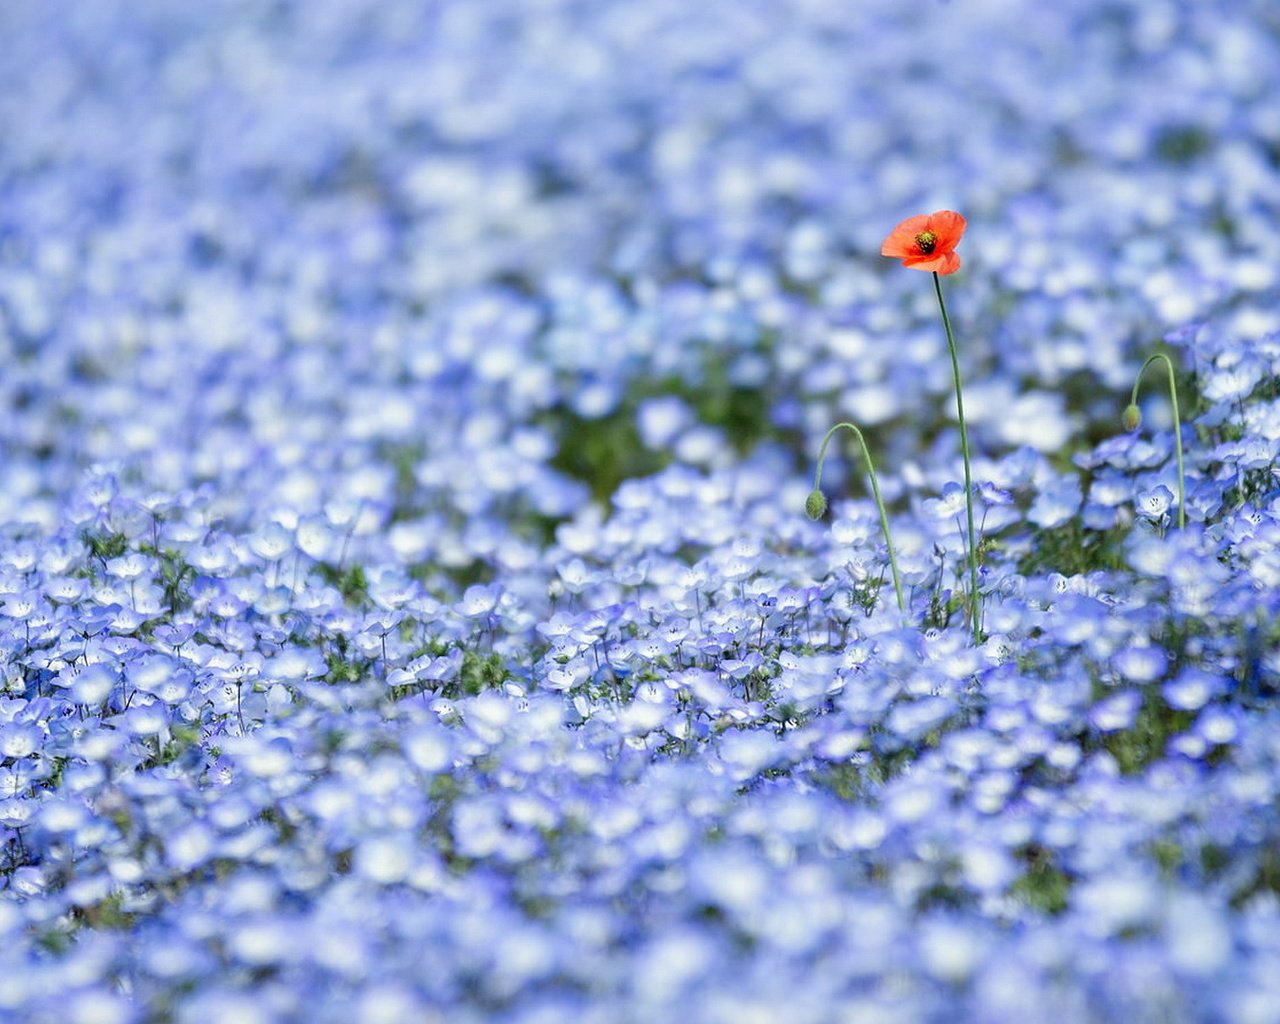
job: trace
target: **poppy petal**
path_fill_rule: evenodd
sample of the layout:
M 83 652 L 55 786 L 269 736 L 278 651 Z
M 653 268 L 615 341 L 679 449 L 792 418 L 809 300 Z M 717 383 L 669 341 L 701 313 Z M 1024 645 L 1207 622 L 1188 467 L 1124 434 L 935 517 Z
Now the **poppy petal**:
M 936 272 L 940 275 L 945 275 L 950 274 L 958 270 L 961 264 L 961 257 L 953 251 L 948 251 L 941 256 L 941 265 L 936 268 Z
M 882 256 L 894 258 L 906 258 L 918 254 L 918 248 L 912 235 L 900 235 L 896 233 L 885 239 L 880 252 Z
M 919 251 L 915 238 L 919 233 L 928 229 L 929 223 L 929 215 L 916 215 L 901 222 L 891 231 L 882 244 L 881 255 L 896 258 L 904 258 L 910 255 L 918 255 Z
M 928 255 L 911 257 L 903 260 L 903 265 L 909 268 L 946 275 L 955 272 L 961 264 L 961 258 L 953 251 L 940 253 L 936 252 Z
M 944 210 L 928 215 L 929 227 L 938 237 L 940 247 L 954 248 L 959 242 L 967 225 L 965 218 L 956 211 Z

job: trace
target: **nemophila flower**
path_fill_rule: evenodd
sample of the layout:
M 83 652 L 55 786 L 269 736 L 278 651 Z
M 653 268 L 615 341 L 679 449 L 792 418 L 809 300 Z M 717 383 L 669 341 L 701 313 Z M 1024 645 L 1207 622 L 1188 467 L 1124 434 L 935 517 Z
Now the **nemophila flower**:
M 89 590 L 89 584 L 84 578 L 69 576 L 55 576 L 44 581 L 44 594 L 50 602 L 61 604 L 73 604 L 82 598 Z
M 152 569 L 150 562 L 146 557 L 137 552 L 131 552 L 125 555 L 108 560 L 105 567 L 108 574 L 118 579 L 126 581 L 132 581 L 140 578 L 145 573 Z
M 4 598 L 3 613 L 9 617 L 19 621 L 26 621 L 36 614 L 40 604 L 39 594 L 33 591 L 27 591 L 19 594 L 10 594 Z
M 1222 745 L 1232 743 L 1239 736 L 1241 725 L 1241 716 L 1238 709 L 1212 705 L 1201 712 L 1194 726 L 1194 733 L 1211 744 Z
M 1227 680 L 1220 676 L 1195 666 L 1188 666 L 1173 679 L 1165 683 L 1161 689 L 1162 695 L 1170 707 L 1183 711 L 1196 711 L 1203 707 L 1211 700 L 1222 694 L 1227 688 Z
M 1280 438 L 1266 438 L 1255 436 L 1250 436 L 1237 441 L 1229 442 L 1216 446 L 1211 454 L 1215 460 L 1237 467 L 1241 470 L 1274 470 L 1280 457 Z
M 1052 529 L 1061 526 L 1070 520 L 1079 511 L 1083 498 L 1081 484 L 1077 478 L 1064 476 L 1048 480 L 1041 485 L 1028 513 L 1029 521 L 1044 529 Z
M 881 256 L 901 259 L 904 266 L 945 275 L 955 272 L 960 267 L 961 259 L 955 252 L 966 227 L 965 217 L 953 211 L 945 210 L 929 214 L 910 217 L 898 224 L 883 241 Z
M 942 493 L 939 497 L 925 499 L 922 504 L 923 509 L 929 517 L 941 520 L 949 520 L 957 518 L 964 513 L 965 501 L 964 489 L 958 484 L 949 483 L 943 489 Z
M 1125 647 L 1112 658 L 1112 666 L 1121 677 L 1130 682 L 1139 683 L 1149 683 L 1163 677 L 1168 665 L 1168 657 L 1161 648 L 1149 645 Z
M 1238 351 L 1221 355 L 1215 360 L 1215 364 L 1205 372 L 1201 388 L 1204 397 L 1213 402 L 1239 402 L 1247 398 L 1258 386 L 1267 374 L 1267 368 L 1262 360 L 1242 352 Z
M 168 706 L 162 701 L 146 697 L 136 698 L 116 719 L 117 727 L 136 738 L 159 737 L 163 738 L 167 736 L 171 725 L 171 715 Z
M 1123 470 L 1152 468 L 1160 465 L 1167 460 L 1170 450 L 1133 434 L 1121 434 L 1103 441 L 1090 452 L 1076 454 L 1071 460 L 1082 469 L 1092 469 L 1103 466 L 1109 466 Z
M 1104 531 L 1116 526 L 1122 520 L 1119 512 L 1114 508 L 1102 505 L 1090 500 L 1084 503 L 1080 513 L 1081 524 L 1091 530 Z
M 1106 508 L 1112 508 L 1127 503 L 1132 495 L 1132 481 L 1128 476 L 1111 467 L 1104 467 L 1094 473 L 1089 488 L 1089 500 Z
M 9 758 L 25 758 L 39 751 L 44 732 L 34 724 L 8 723 L 0 726 L 0 755 Z
M 1138 512 L 1147 519 L 1158 522 L 1164 519 L 1174 502 L 1174 493 L 1167 487 L 1161 484 L 1149 489 L 1139 490 L 1135 499 L 1135 505 Z
M 957 711 L 954 701 L 940 697 L 924 697 L 921 699 L 897 704 L 890 711 L 885 721 L 886 726 L 893 735 L 907 741 L 912 741 L 939 727 Z
M 494 612 L 502 595 L 502 587 L 498 585 L 483 585 L 478 584 L 468 587 L 462 600 L 457 605 L 458 611 L 467 618 L 477 618 L 487 616 Z
M 268 562 L 277 561 L 292 549 L 294 539 L 292 532 L 277 522 L 272 522 L 265 525 L 248 538 L 248 547 L 258 557 Z
M 119 684 L 119 678 L 109 665 L 101 662 L 83 667 L 70 667 L 60 672 L 56 681 L 56 685 L 68 687 L 74 700 L 81 705 L 94 706 L 103 704 Z
M 1142 695 L 1136 691 L 1127 690 L 1113 694 L 1094 706 L 1089 713 L 1089 719 L 1096 728 L 1103 732 L 1112 733 L 1132 727 L 1142 703 Z

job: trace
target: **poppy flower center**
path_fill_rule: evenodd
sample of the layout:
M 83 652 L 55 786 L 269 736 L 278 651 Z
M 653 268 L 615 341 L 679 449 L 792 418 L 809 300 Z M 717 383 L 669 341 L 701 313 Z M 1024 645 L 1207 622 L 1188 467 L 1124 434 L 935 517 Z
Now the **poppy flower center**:
M 936 247 L 937 237 L 934 232 L 926 230 L 915 235 L 914 240 L 916 244 L 922 253 L 927 255 L 932 253 Z

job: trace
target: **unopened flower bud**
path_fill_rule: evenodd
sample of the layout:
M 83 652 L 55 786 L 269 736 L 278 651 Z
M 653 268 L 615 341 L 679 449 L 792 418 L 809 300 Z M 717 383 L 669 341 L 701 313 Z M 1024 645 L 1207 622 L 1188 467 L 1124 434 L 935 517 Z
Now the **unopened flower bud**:
M 1125 409 L 1122 415 L 1122 423 L 1125 430 L 1130 431 L 1136 431 L 1141 424 L 1142 420 L 1142 414 L 1140 408 L 1135 404 L 1130 404 Z
M 805 503 L 805 511 L 809 518 L 813 520 L 818 520 L 825 514 L 828 504 L 824 494 L 820 489 L 814 489 L 808 496 Z

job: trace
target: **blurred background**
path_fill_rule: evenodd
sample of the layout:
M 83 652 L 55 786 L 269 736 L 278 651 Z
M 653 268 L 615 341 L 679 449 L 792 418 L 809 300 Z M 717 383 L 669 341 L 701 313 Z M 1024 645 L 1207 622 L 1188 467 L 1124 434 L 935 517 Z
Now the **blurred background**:
M 88 465 L 104 463 L 157 490 L 215 485 L 233 515 L 281 505 L 304 510 L 337 498 L 368 503 L 386 521 L 421 514 L 527 516 L 553 522 L 590 498 L 606 503 L 620 482 L 676 462 L 709 467 L 762 451 L 781 474 L 807 474 L 825 427 L 843 417 L 867 427 L 890 468 L 955 457 L 950 371 L 929 280 L 877 255 L 881 239 L 901 217 L 951 207 L 969 218 L 961 271 L 946 280 L 978 448 L 991 455 L 1028 445 L 1059 460 L 1113 432 L 1139 359 L 1170 331 L 1209 330 L 1250 342 L 1280 328 L 1275 200 L 1280 191 L 1280 11 L 1270 0 L 1221 2 L 789 0 L 568 0 L 237 2 L 5 2 L 0 20 L 0 430 L 6 485 L 0 517 L 47 522 Z

